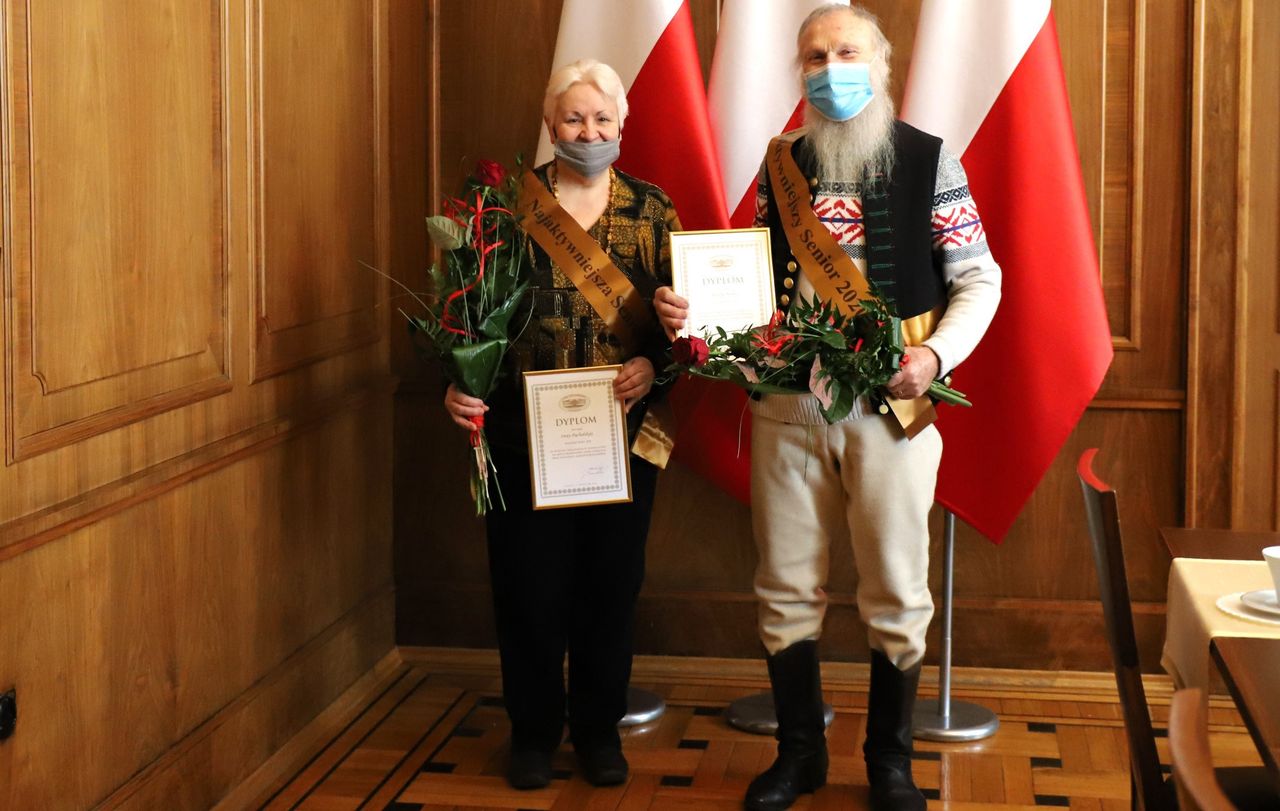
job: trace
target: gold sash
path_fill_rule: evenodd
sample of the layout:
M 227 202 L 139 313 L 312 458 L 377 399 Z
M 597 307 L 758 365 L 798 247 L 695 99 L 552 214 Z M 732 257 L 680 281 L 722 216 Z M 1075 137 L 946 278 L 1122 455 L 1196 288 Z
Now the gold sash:
M 858 311 L 858 300 L 870 297 L 870 289 L 865 277 L 813 212 L 808 181 L 792 156 L 792 145 L 803 134 L 801 130 L 794 130 L 771 140 L 766 155 L 766 164 L 774 197 L 778 206 L 782 226 L 793 255 L 820 298 L 830 301 L 850 316 Z M 936 410 L 927 395 L 908 401 L 887 396 L 886 401 L 908 438 L 912 438 L 937 419 Z M 904 344 L 916 346 L 931 334 L 940 316 L 941 307 L 903 322 Z
M 601 245 L 566 212 L 532 171 L 524 174 L 518 212 L 521 226 L 571 281 L 602 320 L 608 330 L 618 338 L 626 355 L 634 353 L 642 337 L 658 327 L 636 287 L 612 261 Z M 632 452 L 660 468 L 665 468 L 674 446 L 674 418 L 664 400 L 647 410 L 632 447 Z

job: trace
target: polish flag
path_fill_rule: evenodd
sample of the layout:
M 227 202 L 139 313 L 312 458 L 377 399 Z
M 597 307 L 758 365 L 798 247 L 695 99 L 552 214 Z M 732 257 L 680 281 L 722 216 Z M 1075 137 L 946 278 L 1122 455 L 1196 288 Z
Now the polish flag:
M 924 0 L 906 89 L 902 119 L 943 139 L 948 149 L 962 159 L 991 249 L 1003 272 L 1003 298 L 988 333 L 970 358 L 955 372 L 955 386 L 971 397 L 973 409 L 939 407 L 944 448 L 936 499 L 992 541 L 1001 541 L 1100 387 L 1113 352 L 1050 0 Z
M 631 0 L 621 3 L 592 0 L 564 0 L 553 70 L 582 58 L 594 58 L 615 68 L 626 89 L 630 112 L 624 126 L 618 169 L 661 187 L 673 201 L 684 229 L 696 230 L 728 228 L 720 174 L 707 115 L 707 102 L 688 0 Z M 704 407 L 704 397 L 722 388 L 704 381 L 685 378 L 669 394 L 678 421 L 674 458 L 713 482 L 719 482 L 717 460 L 735 452 L 727 446 L 731 429 L 723 414 L 716 414 L 713 402 Z M 537 154 L 538 165 L 551 159 L 554 153 L 544 126 Z

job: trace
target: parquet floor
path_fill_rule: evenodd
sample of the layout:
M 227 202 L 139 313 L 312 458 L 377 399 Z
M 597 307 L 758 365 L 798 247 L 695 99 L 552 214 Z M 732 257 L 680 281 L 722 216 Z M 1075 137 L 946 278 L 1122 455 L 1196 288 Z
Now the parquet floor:
M 507 745 L 507 725 L 493 653 L 409 651 L 325 737 L 298 764 L 267 764 L 279 772 L 251 807 L 273 809 L 437 811 L 452 809 L 582 809 L 586 811 L 642 811 L 646 809 L 738 809 L 747 782 L 773 760 L 774 741 L 731 729 L 721 715 L 731 700 L 764 689 L 767 683 L 761 663 L 652 658 L 638 660 L 633 683 L 666 697 L 668 712 L 651 726 L 625 731 L 623 744 L 633 772 L 625 786 L 595 790 L 578 775 L 568 744 L 557 753 L 552 786 L 527 793 L 508 788 L 502 777 Z M 1123 728 L 1113 686 L 1106 674 L 1056 674 L 1003 671 L 956 671 L 952 697 L 982 704 L 997 712 L 1002 724 L 994 737 L 971 744 L 917 743 L 915 773 L 933 808 L 962 810 L 1060 808 L 1127 811 L 1129 791 Z M 865 720 L 866 666 L 837 665 L 824 668 L 824 687 L 837 715 L 828 735 L 831 751 L 830 785 L 794 806 L 801 810 L 866 808 L 865 772 L 860 753 Z M 1226 697 L 1211 702 L 1212 748 L 1219 765 L 1258 764 L 1257 752 Z M 1167 681 L 1155 679 L 1149 687 L 1155 724 L 1163 729 L 1169 694 Z M 926 670 L 921 695 L 936 695 L 936 673 Z M 1167 763 L 1167 746 L 1159 739 L 1161 758 Z

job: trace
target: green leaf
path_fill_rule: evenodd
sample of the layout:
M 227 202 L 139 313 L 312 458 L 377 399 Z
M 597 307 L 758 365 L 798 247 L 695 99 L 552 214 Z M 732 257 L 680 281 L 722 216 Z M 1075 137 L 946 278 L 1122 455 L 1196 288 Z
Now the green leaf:
M 825 344 L 835 349 L 842 350 L 847 348 L 847 344 L 844 336 L 838 332 L 829 332 L 820 336 L 820 340 Z
M 461 225 L 449 217 L 441 215 L 435 215 L 426 218 L 428 233 L 431 240 L 436 246 L 443 250 L 450 251 L 459 248 L 468 243 L 468 231 Z
M 495 339 L 455 347 L 450 351 L 451 365 L 457 374 L 455 382 L 466 394 L 483 399 L 487 398 L 494 389 L 502 359 L 508 347 L 508 341 L 504 339 Z
M 843 385 L 833 377 L 830 381 L 828 390 L 832 397 L 831 407 L 827 409 L 821 409 L 822 415 L 829 424 L 833 424 L 848 416 L 855 401 L 854 391 L 851 387 Z
M 487 337 L 495 339 L 505 339 L 509 332 L 509 324 L 522 301 L 528 286 L 527 282 L 519 285 L 500 305 L 488 313 L 478 326 L 479 332 Z

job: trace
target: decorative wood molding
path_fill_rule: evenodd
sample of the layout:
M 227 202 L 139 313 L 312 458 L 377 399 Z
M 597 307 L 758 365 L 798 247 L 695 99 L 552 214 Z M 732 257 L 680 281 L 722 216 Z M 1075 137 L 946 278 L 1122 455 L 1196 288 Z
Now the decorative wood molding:
M 1009 598 L 959 598 L 954 601 L 955 658 L 960 664 L 1007 668 L 1103 670 L 1110 666 L 1110 655 L 1105 642 L 1101 604 L 1096 600 Z M 756 630 L 758 606 L 754 593 L 721 591 L 642 591 L 637 608 L 636 651 L 684 656 L 754 657 L 763 654 Z M 448 646 L 490 646 L 495 643 L 490 592 L 482 585 L 430 581 L 398 593 L 398 613 L 426 619 L 398 629 L 397 638 L 401 645 L 427 643 Z M 831 592 L 823 632 L 824 657 L 832 661 L 866 661 L 866 635 L 852 594 Z M 1132 608 L 1145 670 L 1158 673 L 1165 623 L 1165 603 L 1135 601 Z M 930 626 L 927 662 L 936 662 L 941 631 L 939 615 Z
M 1112 389 L 1095 398 L 1087 407 L 1092 410 L 1128 410 L 1151 411 L 1182 411 L 1186 403 L 1186 391 L 1176 389 L 1164 390 L 1160 389 Z
M 1134 0 L 1133 55 L 1131 74 L 1132 90 L 1132 125 L 1129 190 L 1130 194 L 1128 228 L 1130 247 L 1128 258 L 1130 268 L 1129 329 L 1127 340 L 1117 341 L 1114 345 L 1117 351 L 1139 351 L 1142 343 L 1142 304 L 1141 295 L 1144 265 L 1143 256 L 1143 221 L 1146 203 L 1145 187 L 1147 85 L 1148 0 Z
M 316 403 L 305 412 L 283 415 L 112 483 L 94 489 L 35 513 L 0 524 L 0 563 L 30 551 L 79 529 L 158 496 L 321 426 L 337 415 L 358 409 L 382 396 L 389 396 L 394 387 L 394 380 L 383 378 L 360 389 L 338 397 Z
M 1240 127 L 1242 111 L 1240 100 L 1242 61 L 1248 57 L 1242 42 L 1242 5 L 1235 0 L 1194 0 L 1192 11 L 1191 122 L 1187 384 L 1188 397 L 1185 460 L 1186 524 L 1199 527 L 1228 527 L 1232 524 L 1233 468 L 1238 455 L 1240 400 L 1236 366 L 1240 355 L 1240 320 L 1239 209 L 1235 204 L 1224 205 L 1222 201 L 1236 201 L 1241 192 Z
M 1091 0 L 1056 10 L 1058 28 L 1069 42 L 1066 58 L 1078 60 L 1068 64 L 1067 79 L 1074 91 L 1072 117 L 1076 125 L 1082 165 L 1095 226 L 1098 265 L 1111 319 L 1113 348 L 1119 353 L 1137 353 L 1143 348 L 1144 266 L 1143 228 L 1146 211 L 1145 177 L 1149 158 L 1147 153 L 1148 41 L 1153 37 L 1146 0 L 1115 2 Z
M 1239 526 L 1248 521 L 1249 506 L 1245 500 L 1250 496 L 1247 484 L 1241 480 L 1246 452 L 1245 443 L 1253 438 L 1248 421 L 1247 375 L 1250 358 L 1248 348 L 1249 236 L 1249 213 L 1253 188 L 1251 168 L 1252 156 L 1253 0 L 1238 0 L 1240 19 L 1238 38 L 1238 100 L 1236 174 L 1237 195 L 1234 202 L 1235 230 L 1234 270 L 1237 280 L 1234 305 L 1235 321 L 1235 339 L 1232 344 L 1233 378 L 1243 384 L 1233 397 L 1232 423 L 1234 427 L 1231 452 L 1230 526 Z
M 357 278 L 361 273 L 367 276 L 359 302 L 350 310 L 292 322 L 272 310 L 270 292 L 273 275 L 280 270 L 268 258 L 269 236 L 267 222 L 270 189 L 268 185 L 268 154 L 273 144 L 267 143 L 264 123 L 268 113 L 264 87 L 266 75 L 264 16 L 268 0 L 253 0 L 250 11 L 251 73 L 251 182 L 253 186 L 250 247 L 253 284 L 253 342 L 251 356 L 252 381 L 258 381 L 378 341 L 386 329 L 386 285 L 373 270 L 360 267 L 365 258 L 351 255 L 349 266 L 341 262 L 327 267 L 318 263 L 313 267 L 289 267 L 293 274 L 289 281 L 297 285 L 311 282 L 301 280 L 302 275 L 316 270 Z M 372 100 L 372 113 L 367 119 L 372 155 L 357 154 L 344 157 L 371 160 L 370 197 L 367 210 L 361 210 L 360 201 L 351 201 L 350 220 L 365 218 L 371 236 L 369 264 L 383 270 L 390 258 L 388 137 L 389 103 L 388 0 L 367 0 L 370 56 L 367 97 Z M 336 228 L 345 223 L 308 223 L 313 228 Z M 273 0 L 272 8 L 276 10 L 289 0 Z M 301 94 L 289 100 L 302 104 Z M 336 163 L 345 156 L 334 155 Z
M 122 357 L 114 368 L 88 369 L 70 376 L 76 361 L 60 357 L 57 372 L 49 366 L 55 349 L 63 355 L 83 350 L 47 333 L 56 328 L 42 323 L 36 302 L 69 292 L 40 288 L 38 257 L 47 246 L 35 244 L 41 209 L 36 192 L 39 172 L 46 161 L 55 166 L 66 157 L 37 160 L 38 137 L 33 116 L 31 12 L 48 7 L 26 3 L 7 3 L 2 12 L 4 106 L 3 131 L 3 206 L 4 232 L 3 279 L 5 310 L 4 356 L 6 388 L 5 458 L 7 465 L 230 390 L 228 235 L 231 215 L 226 190 L 228 183 L 225 70 L 227 55 L 225 8 L 221 0 L 210 0 L 207 6 L 211 21 L 208 31 L 213 43 L 208 69 L 212 125 L 209 169 L 212 219 L 209 225 L 209 299 L 194 304 L 209 326 L 209 335 L 195 340 L 198 346 L 175 346 L 166 358 Z M 76 212 L 58 210 L 67 219 Z M 121 289 L 121 295 L 133 294 L 133 289 Z
M 955 667 L 952 671 L 952 685 L 968 691 L 984 692 L 1009 698 L 1093 697 L 1101 701 L 1118 701 L 1115 678 L 1110 671 L 1061 671 L 972 667 Z M 690 684 L 726 686 L 768 682 L 764 656 L 749 658 L 683 657 L 636 655 L 633 661 L 632 676 L 634 681 L 657 684 Z M 437 673 L 495 677 L 501 675 L 498 651 L 489 648 L 400 646 L 396 650 L 404 663 Z M 869 664 L 823 661 L 822 666 L 823 683 L 836 687 L 860 686 L 870 683 Z M 1142 677 L 1148 696 L 1156 704 L 1166 704 L 1174 691 L 1173 679 L 1164 674 L 1147 674 Z M 938 667 L 927 665 L 922 668 L 921 689 L 937 683 Z M 1230 697 L 1211 698 L 1215 706 L 1231 707 Z

